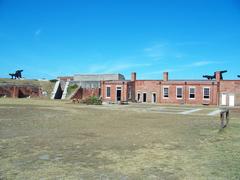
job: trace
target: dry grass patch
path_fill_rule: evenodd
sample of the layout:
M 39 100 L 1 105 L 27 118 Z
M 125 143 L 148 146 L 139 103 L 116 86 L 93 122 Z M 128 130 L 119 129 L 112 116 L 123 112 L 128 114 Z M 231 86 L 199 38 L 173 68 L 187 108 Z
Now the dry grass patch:
M 127 108 L 110 108 L 72 104 L 66 101 L 26 100 L 0 99 L 0 179 L 38 179 L 42 178 L 53 179 L 98 179 L 102 178 L 119 179 L 187 179 L 239 179 L 240 157 L 239 151 L 240 147 L 240 124 L 234 111 L 229 127 L 223 131 L 219 132 L 219 122 L 217 117 L 205 116 L 164 114 L 147 111 L 143 113 L 138 105 L 139 111 L 132 111 Z

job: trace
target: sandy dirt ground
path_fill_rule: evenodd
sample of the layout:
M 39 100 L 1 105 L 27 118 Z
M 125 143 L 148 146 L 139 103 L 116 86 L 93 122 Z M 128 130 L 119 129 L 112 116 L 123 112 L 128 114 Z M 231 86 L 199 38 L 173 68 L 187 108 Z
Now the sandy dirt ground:
M 212 111 L 216 111 L 218 107 L 190 106 L 169 106 L 141 104 L 91 106 L 76 104 L 66 101 L 59 101 L 24 99 L 0 99 L 0 179 L 240 179 L 240 128 L 239 109 L 234 109 L 229 112 L 231 117 L 229 126 L 225 130 L 220 130 L 219 114 L 209 115 Z

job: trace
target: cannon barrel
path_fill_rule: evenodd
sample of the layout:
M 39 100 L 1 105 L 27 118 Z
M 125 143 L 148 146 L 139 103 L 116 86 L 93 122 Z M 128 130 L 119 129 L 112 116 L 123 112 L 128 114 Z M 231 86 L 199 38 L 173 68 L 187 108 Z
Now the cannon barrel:
M 220 71 L 220 73 L 226 73 L 228 71 L 226 70 L 222 70 L 224 71 Z
M 203 75 L 203 78 L 208 78 L 206 79 L 211 80 L 215 78 L 214 76 L 208 75 Z

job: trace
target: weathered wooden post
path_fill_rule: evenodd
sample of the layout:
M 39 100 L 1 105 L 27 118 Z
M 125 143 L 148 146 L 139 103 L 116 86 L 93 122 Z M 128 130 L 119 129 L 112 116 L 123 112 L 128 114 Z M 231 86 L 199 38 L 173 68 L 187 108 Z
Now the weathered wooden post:
M 220 114 L 221 128 L 224 128 L 224 111 L 221 111 Z
M 227 127 L 227 126 L 229 122 L 229 118 L 230 120 L 229 115 L 229 109 L 223 109 L 220 113 L 220 125 L 222 130 L 223 128 Z

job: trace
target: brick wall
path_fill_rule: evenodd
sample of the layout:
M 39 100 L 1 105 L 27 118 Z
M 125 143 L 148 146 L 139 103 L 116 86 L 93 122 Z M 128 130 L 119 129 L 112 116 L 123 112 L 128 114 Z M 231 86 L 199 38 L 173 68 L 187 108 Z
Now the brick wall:
M 128 99 L 128 90 L 129 86 L 130 88 L 132 87 L 132 83 L 131 82 L 123 81 L 103 81 L 101 84 L 101 96 L 103 100 L 103 101 L 110 102 L 116 102 L 116 93 L 117 87 L 121 87 L 121 101 L 127 101 Z M 110 87 L 110 97 L 107 97 L 107 92 L 106 92 L 107 87 Z
M 29 97 L 29 96 L 32 97 L 38 97 L 42 95 L 41 89 L 39 87 L 29 86 L 13 86 L 10 85 L 6 86 L 0 86 L 0 96 L 2 96 L 6 95 L 8 97 L 18 98 Z
M 172 80 L 168 80 L 168 73 L 164 72 L 163 80 L 136 80 L 136 73 L 132 73 L 131 77 L 131 81 L 101 81 L 101 87 L 102 91 L 101 96 L 103 97 L 103 101 L 107 101 L 116 102 L 116 87 L 122 87 L 122 100 L 137 101 L 138 99 L 138 94 L 140 94 L 139 102 L 143 102 L 143 94 L 146 94 L 146 103 L 153 103 L 153 94 L 157 95 L 156 96 L 156 103 L 169 104 L 194 104 L 199 105 L 203 104 L 214 105 L 219 105 L 221 100 L 221 93 L 225 92 L 228 93 L 234 93 L 235 97 L 236 105 L 240 105 L 240 80 L 233 80 L 229 81 L 223 80 L 206 80 L 178 80 L 176 81 Z M 163 97 L 163 88 L 168 86 L 169 90 L 169 97 L 167 98 Z M 210 96 L 208 99 L 204 98 L 204 88 L 210 88 Z M 177 98 L 177 87 L 182 87 L 182 98 Z M 190 94 L 189 92 L 190 88 L 195 88 L 195 97 L 190 99 Z M 106 97 L 106 87 L 110 87 L 111 94 L 110 97 Z M 131 94 L 131 98 L 129 98 L 129 93 Z
M 160 102 L 160 96 L 161 84 L 160 86 L 161 81 L 151 80 L 136 80 L 135 83 L 135 100 L 138 101 L 137 97 L 140 92 L 140 102 L 143 102 L 143 93 L 146 93 L 147 99 L 146 99 L 148 103 L 152 102 L 152 93 L 156 93 L 157 101 L 158 102 Z
M 77 99 L 85 99 L 91 96 L 95 96 L 99 97 L 100 92 L 100 88 L 79 88 L 76 92 L 71 98 L 72 99 L 76 98 Z
M 228 95 L 233 94 L 235 97 L 235 105 L 238 105 L 239 107 L 240 103 L 240 80 L 223 80 L 221 81 L 220 82 L 220 92 L 222 93 L 226 93 Z M 220 98 L 221 100 L 221 97 Z
M 143 100 L 143 93 L 147 93 L 147 103 L 152 103 L 153 99 L 152 93 L 156 93 L 157 103 L 174 104 L 207 104 L 216 105 L 218 96 L 217 93 L 217 83 L 213 82 L 208 82 L 194 81 L 195 82 L 188 81 L 190 82 L 184 81 L 162 81 L 152 80 L 154 81 L 146 80 L 137 80 L 135 83 L 135 89 L 136 93 L 135 98 L 137 100 L 138 93 L 142 94 L 141 95 L 140 102 L 144 101 Z M 203 95 L 203 88 L 205 87 L 209 87 L 210 89 L 210 99 L 208 100 L 204 100 Z M 189 95 L 189 88 L 194 86 L 195 90 L 195 98 L 190 100 Z M 177 99 L 176 94 L 176 89 L 177 87 L 181 87 L 183 92 L 182 94 L 182 98 Z M 163 89 L 164 87 L 168 87 L 169 91 L 169 98 L 163 97 Z

